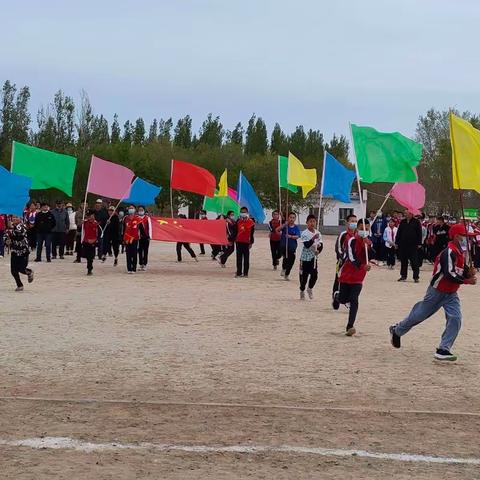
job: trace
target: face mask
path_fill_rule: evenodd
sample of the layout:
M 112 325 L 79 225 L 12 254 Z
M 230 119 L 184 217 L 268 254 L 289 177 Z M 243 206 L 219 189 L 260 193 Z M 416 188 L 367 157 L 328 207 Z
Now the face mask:
M 231 220 L 234 220 L 234 215 L 230 215 L 228 218 Z
M 120 218 L 123 218 L 124 216 L 124 212 L 122 211 L 120 212 L 118 213 L 120 214 L 118 214 Z
M 382 215 L 382 213 L 378 213 L 377 216 L 378 218 L 382 218 L 383 213 Z
M 143 211 L 139 211 L 138 214 L 140 216 L 144 216 L 145 214 L 145 212 Z
M 248 214 L 248 213 L 241 212 L 243 213 L 240 214 L 241 218 L 246 219 L 247 219 L 249 215 Z
M 468 248 L 468 242 L 466 238 L 462 238 L 459 243 L 460 245 L 461 250 L 465 252 Z
M 133 215 L 135 212 L 135 210 L 133 209 L 128 209 L 128 213 L 131 215 Z
M 350 228 L 348 229 L 355 230 L 357 226 L 357 224 L 355 223 L 349 223 L 348 227 Z
M 206 219 L 207 217 L 207 216 L 203 214 L 199 217 L 201 217 L 201 219 Z
M 68 208 L 67 211 L 68 213 L 72 213 L 73 211 L 73 209 L 72 208 Z
M 364 230 L 359 230 L 358 233 L 361 238 L 367 238 L 369 233 L 368 231 Z

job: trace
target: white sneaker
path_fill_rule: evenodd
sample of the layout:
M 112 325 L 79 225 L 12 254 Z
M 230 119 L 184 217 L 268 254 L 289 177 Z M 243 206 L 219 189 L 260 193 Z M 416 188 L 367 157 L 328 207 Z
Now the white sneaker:
M 310 300 L 314 299 L 313 298 L 313 290 L 309 288 L 307 288 L 307 293 Z
M 281 277 L 284 277 L 285 275 L 285 271 L 283 268 L 281 272 Z
M 300 291 L 300 300 L 303 300 L 301 301 L 305 300 L 305 293 L 304 291 Z
M 289 276 L 287 275 L 285 275 L 284 278 L 285 281 L 290 281 Z

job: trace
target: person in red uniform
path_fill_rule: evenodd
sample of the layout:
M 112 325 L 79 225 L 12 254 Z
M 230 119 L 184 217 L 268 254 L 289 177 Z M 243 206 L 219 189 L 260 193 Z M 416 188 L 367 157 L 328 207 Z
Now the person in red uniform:
M 279 264 L 279 260 L 282 256 L 280 244 L 281 242 L 281 232 L 277 231 L 282 224 L 280 216 L 279 211 L 276 210 L 272 212 L 272 218 L 269 223 L 269 232 L 270 246 L 272 259 L 273 269 L 276 270 Z
M 237 271 L 235 277 L 242 277 L 247 278 L 249 273 L 249 268 L 250 264 L 249 260 L 250 256 L 250 250 L 254 242 L 254 230 L 255 222 L 249 217 L 248 208 L 243 206 L 240 210 L 240 217 L 237 221 L 236 249 Z
M 338 293 L 334 296 L 334 305 L 350 303 L 348 322 L 346 328 L 346 336 L 352 336 L 357 332 L 354 327 L 359 305 L 358 301 L 366 274 L 371 268 L 368 262 L 367 251 L 371 248 L 372 242 L 368 238 L 370 227 L 368 219 L 360 219 L 357 223 L 356 235 L 348 240 L 344 256 L 344 260 L 339 273 L 340 288 Z
M 97 242 L 98 223 L 95 219 L 95 210 L 87 210 L 86 217 L 83 223 L 83 227 L 82 248 L 83 256 L 87 261 L 87 275 L 92 275 L 93 269 L 93 260 L 95 256 L 95 246 Z
M 151 221 L 149 215 L 145 211 L 145 207 L 139 204 L 138 211 L 138 215 L 140 218 L 141 222 L 139 226 L 139 230 L 140 236 L 138 244 L 138 258 L 140 270 L 145 271 L 148 263 L 148 256 L 151 231 Z
M 124 231 L 123 238 L 126 250 L 127 273 L 132 274 L 136 272 L 138 255 L 138 244 L 140 236 L 139 228 L 142 223 L 142 219 L 136 213 L 135 206 L 131 205 L 128 208 L 128 215 L 124 217 L 123 223 L 124 227 Z
M 462 318 L 459 298 L 457 292 L 461 284 L 476 285 L 476 275 L 475 268 L 469 268 L 465 262 L 465 254 L 468 250 L 468 236 L 473 236 L 474 232 L 467 232 L 464 224 L 455 224 L 449 230 L 450 241 L 445 249 L 435 259 L 432 279 L 423 300 L 415 304 L 408 316 L 398 324 L 390 326 L 391 344 L 396 348 L 401 348 L 401 337 L 417 325 L 434 315 L 443 306 L 446 318 L 446 326 L 441 338 L 440 344 L 434 355 L 435 359 L 443 361 L 456 361 L 458 357 L 450 352 L 460 330 Z

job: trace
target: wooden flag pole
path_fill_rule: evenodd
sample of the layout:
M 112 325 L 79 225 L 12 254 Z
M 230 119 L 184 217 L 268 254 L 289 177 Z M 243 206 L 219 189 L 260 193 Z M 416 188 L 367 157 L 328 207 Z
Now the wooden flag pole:
M 92 158 L 91 161 L 87 182 L 85 195 L 83 205 L 83 207 L 82 224 L 80 242 L 81 241 L 83 240 L 84 226 L 85 217 L 86 213 L 87 201 L 88 191 L 91 173 Z
M 282 210 L 281 191 L 281 179 L 280 174 L 281 176 L 280 169 L 280 157 L 278 154 L 277 159 L 277 163 L 278 177 L 278 181 L 279 199 L 279 210 L 280 216 L 281 218 Z
M 175 217 L 174 216 L 173 207 L 173 194 L 172 185 L 173 167 L 173 158 L 171 161 L 171 169 L 170 188 L 170 198 L 171 214 L 171 218 Z
M 318 221 L 318 228 L 320 225 L 320 220 L 322 220 L 322 224 L 323 226 L 322 207 L 323 194 L 324 186 L 325 171 L 326 165 L 326 156 L 327 152 L 325 148 L 324 151 L 323 163 L 322 172 L 322 176 L 320 188 L 319 204 Z

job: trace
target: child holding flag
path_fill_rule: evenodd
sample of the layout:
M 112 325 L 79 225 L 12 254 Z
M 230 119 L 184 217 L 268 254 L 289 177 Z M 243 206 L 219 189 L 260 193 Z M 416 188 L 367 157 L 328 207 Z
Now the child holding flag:
M 465 262 L 465 254 L 468 249 L 468 243 L 467 236 L 474 235 L 466 231 L 464 224 L 454 224 L 449 231 L 450 241 L 445 249 L 439 254 L 435 260 L 432 279 L 423 300 L 414 305 L 409 315 L 401 322 L 390 327 L 391 344 L 396 348 L 401 348 L 401 337 L 413 328 L 435 314 L 442 306 L 446 317 L 446 326 L 441 338 L 440 344 L 433 358 L 443 361 L 456 361 L 458 357 L 450 352 L 460 330 L 462 317 L 460 307 L 460 302 L 457 292 L 461 284 L 476 285 L 476 276 L 474 268 L 468 268 Z
M 288 222 L 284 225 L 277 228 L 277 232 L 281 232 L 281 245 L 283 257 L 281 277 L 282 275 L 286 281 L 289 281 L 289 276 L 295 262 L 296 257 L 297 241 L 301 234 L 299 227 L 295 224 L 296 218 L 296 213 L 290 212 L 288 216 Z
M 272 259 L 273 269 L 276 270 L 279 264 L 279 260 L 281 257 L 281 250 L 280 245 L 281 235 L 279 232 L 279 228 L 282 224 L 279 212 L 276 210 L 272 212 L 272 218 L 269 223 L 269 232 L 270 246 Z
M 88 210 L 86 213 L 86 217 L 83 223 L 83 231 L 82 246 L 83 256 L 87 261 L 87 275 L 92 275 L 93 267 L 93 260 L 95 256 L 95 246 L 97 242 L 97 237 L 99 224 L 95 219 L 95 210 Z
M 237 278 L 242 277 L 247 278 L 249 273 L 249 266 L 250 250 L 254 242 L 254 230 L 255 222 L 249 218 L 248 208 L 243 206 L 240 210 L 240 217 L 237 221 L 236 228 L 237 233 L 236 238 L 237 271 L 235 277 Z
M 323 248 L 322 237 L 320 233 L 316 228 L 317 221 L 315 215 L 308 215 L 306 222 L 307 226 L 307 229 L 303 231 L 300 238 L 303 245 L 303 247 L 300 258 L 300 299 L 305 300 L 305 289 L 308 281 L 307 293 L 310 299 L 313 299 L 313 287 L 315 286 L 318 276 L 317 261 L 317 257 L 321 252 Z
M 334 283 L 332 289 L 332 297 L 334 300 L 334 308 L 338 309 L 339 305 L 335 308 L 335 294 L 338 293 L 339 287 L 339 279 L 338 275 L 343 262 L 345 249 L 347 244 L 349 240 L 355 236 L 357 225 L 357 216 L 351 214 L 346 217 L 347 229 L 339 234 L 336 240 L 335 247 L 335 251 L 337 260 L 335 276 Z
M 136 272 L 138 255 L 138 243 L 140 236 L 139 227 L 142 222 L 141 218 L 135 214 L 135 206 L 131 205 L 128 208 L 128 215 L 124 217 L 123 223 L 124 227 L 124 232 L 123 239 L 125 244 L 126 252 L 127 273 L 132 274 Z
M 368 262 L 367 251 L 371 248 L 372 242 L 368 239 L 370 228 L 368 219 L 360 219 L 357 224 L 357 228 L 355 236 L 349 239 L 346 248 L 343 264 L 340 270 L 339 275 L 340 288 L 338 293 L 334 294 L 333 309 L 338 309 L 339 305 L 349 303 L 350 305 L 348 321 L 346 328 L 346 336 L 352 336 L 357 332 L 354 327 L 359 305 L 358 301 L 366 274 L 371 268 Z

